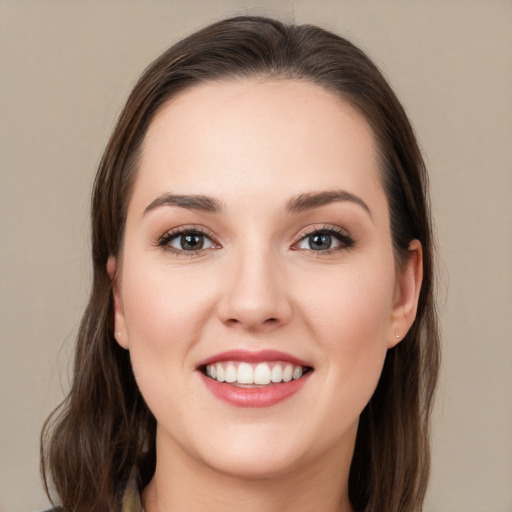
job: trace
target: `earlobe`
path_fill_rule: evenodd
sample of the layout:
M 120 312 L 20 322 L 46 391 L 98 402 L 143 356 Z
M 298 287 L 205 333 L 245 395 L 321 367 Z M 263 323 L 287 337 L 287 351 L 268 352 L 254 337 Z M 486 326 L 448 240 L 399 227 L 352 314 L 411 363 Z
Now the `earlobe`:
M 417 240 L 413 240 L 409 246 L 407 260 L 399 274 L 397 274 L 394 301 L 391 320 L 391 328 L 388 338 L 388 348 L 392 348 L 402 340 L 410 328 L 416 316 L 420 291 L 423 277 L 423 259 L 421 243 Z
M 121 294 L 118 273 L 118 268 L 116 258 L 112 255 L 108 258 L 107 265 L 107 272 L 109 275 L 112 282 L 112 294 L 114 310 L 114 336 L 118 344 L 123 348 L 128 349 L 128 339 L 124 314 L 124 311 Z

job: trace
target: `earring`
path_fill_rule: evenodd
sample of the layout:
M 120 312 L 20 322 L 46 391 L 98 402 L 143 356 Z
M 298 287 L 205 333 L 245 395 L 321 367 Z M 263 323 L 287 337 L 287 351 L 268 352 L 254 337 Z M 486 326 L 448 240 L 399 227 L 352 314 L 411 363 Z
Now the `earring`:
M 120 332 L 117 333 L 119 337 L 120 336 L 123 334 Z
M 395 338 L 400 339 L 401 337 L 401 335 L 399 331 L 395 331 Z

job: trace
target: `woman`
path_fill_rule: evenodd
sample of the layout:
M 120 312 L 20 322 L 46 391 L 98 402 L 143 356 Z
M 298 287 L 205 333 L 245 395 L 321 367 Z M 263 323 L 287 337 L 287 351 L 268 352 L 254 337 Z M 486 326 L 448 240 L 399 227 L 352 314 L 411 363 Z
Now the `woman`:
M 378 70 L 361 51 L 342 38 L 315 27 L 287 25 L 262 17 L 238 17 L 213 24 L 173 46 L 147 69 L 131 93 L 101 161 L 93 193 L 92 214 L 94 278 L 91 297 L 80 328 L 72 388 L 66 400 L 43 428 L 42 469 L 48 491 L 51 479 L 65 511 L 160 511 L 229 510 L 420 511 L 429 472 L 428 420 L 438 370 L 438 336 L 433 298 L 433 249 L 425 169 L 411 127 L 400 104 Z

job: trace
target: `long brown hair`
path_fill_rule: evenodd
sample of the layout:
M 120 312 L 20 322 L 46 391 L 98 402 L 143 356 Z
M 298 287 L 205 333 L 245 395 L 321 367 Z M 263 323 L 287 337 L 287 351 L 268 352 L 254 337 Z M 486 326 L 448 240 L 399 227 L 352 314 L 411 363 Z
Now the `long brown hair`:
M 360 112 L 373 128 L 379 151 L 383 185 L 388 199 L 396 265 L 399 272 L 411 240 L 418 239 L 423 247 L 423 279 L 417 316 L 406 338 L 387 354 L 382 374 L 375 393 L 361 415 L 349 480 L 349 496 L 355 512 L 408 512 L 421 510 L 429 472 L 429 419 L 439 363 L 439 342 L 434 300 L 433 243 L 428 197 L 427 174 L 412 128 L 402 107 L 380 72 L 363 52 L 345 39 L 314 26 L 287 25 L 269 18 L 243 16 L 220 21 L 197 32 L 170 48 L 146 69 L 128 99 L 101 160 L 94 187 L 92 201 L 92 252 L 94 272 L 91 296 L 81 323 L 76 347 L 73 382 L 67 398 L 49 417 L 42 431 L 41 466 L 47 494 L 54 487 L 66 512 L 119 511 L 123 486 L 131 469 L 136 467 L 143 486 L 149 481 L 155 468 L 155 419 L 148 409 L 136 385 L 127 351 L 120 348 L 114 340 L 111 283 L 106 266 L 109 255 L 117 256 L 122 245 L 126 212 L 144 136 L 155 114 L 164 103 L 179 92 L 196 84 L 217 80 L 236 80 L 257 76 L 305 80 L 336 93 Z

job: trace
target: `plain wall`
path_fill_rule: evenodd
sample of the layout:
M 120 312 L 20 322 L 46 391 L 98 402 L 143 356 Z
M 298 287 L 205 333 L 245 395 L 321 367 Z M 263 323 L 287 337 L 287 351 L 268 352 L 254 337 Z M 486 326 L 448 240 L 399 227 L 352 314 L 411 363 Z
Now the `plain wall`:
M 103 148 L 124 100 L 143 68 L 173 42 L 208 23 L 228 15 L 243 13 L 270 14 L 286 20 L 315 23 L 344 35 L 367 51 L 389 78 L 415 126 L 431 175 L 433 205 L 439 236 L 441 281 L 439 301 L 443 331 L 443 368 L 434 419 L 433 472 L 425 512 L 512 512 L 512 168 L 512 5 L 511 1 L 307 0 L 262 2 L 241 0 L 111 1 L 0 0 L 0 392 L 0 510 L 13 512 L 42 510 L 48 503 L 42 491 L 38 471 L 38 439 L 41 423 L 68 389 L 69 357 L 90 284 L 88 209 L 91 184 Z

